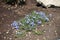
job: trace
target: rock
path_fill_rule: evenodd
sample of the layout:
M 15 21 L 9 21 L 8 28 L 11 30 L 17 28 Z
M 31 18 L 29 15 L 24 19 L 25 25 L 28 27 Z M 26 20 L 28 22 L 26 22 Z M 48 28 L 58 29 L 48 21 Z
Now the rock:
M 36 0 L 36 1 L 46 7 L 51 7 L 51 5 L 53 5 L 59 7 L 60 7 L 60 0 Z

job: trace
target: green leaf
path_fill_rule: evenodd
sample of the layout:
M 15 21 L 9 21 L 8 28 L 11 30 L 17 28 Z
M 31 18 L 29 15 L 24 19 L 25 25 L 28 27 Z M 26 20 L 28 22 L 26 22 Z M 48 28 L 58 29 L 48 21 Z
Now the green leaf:
M 23 31 L 18 31 L 16 35 L 14 36 L 16 37 L 19 38 L 17 37 L 22 37 L 26 36 L 26 31 L 21 30 Z M 18 32 L 19 32 L 19 33 L 18 34 Z
M 43 31 L 35 30 L 34 29 L 33 33 L 38 35 L 42 35 L 44 32 Z

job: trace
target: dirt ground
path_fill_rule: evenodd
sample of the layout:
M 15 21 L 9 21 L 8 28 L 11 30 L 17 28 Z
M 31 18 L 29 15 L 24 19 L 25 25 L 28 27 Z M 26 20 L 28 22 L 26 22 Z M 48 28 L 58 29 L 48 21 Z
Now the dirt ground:
M 60 38 L 60 8 L 50 8 L 46 9 L 41 7 L 37 7 L 35 2 L 34 1 L 34 0 L 33 1 L 31 0 L 26 2 L 29 4 L 22 6 L 24 7 L 18 6 L 18 8 L 15 4 L 15 6 L 11 6 L 3 3 L 0 3 L 0 40 L 58 40 L 56 39 Z M 30 34 L 30 37 L 27 33 L 28 36 L 21 38 L 15 38 L 13 33 L 14 29 L 12 29 L 11 24 L 14 20 L 20 19 L 24 17 L 26 13 L 27 14 L 30 13 L 32 11 L 34 11 L 32 10 L 47 12 L 45 13 L 52 14 L 51 21 L 45 24 L 43 25 L 45 26 L 41 26 L 39 29 L 39 30 L 43 30 L 44 28 L 45 32 L 43 35 L 41 35 L 37 36 L 37 35 Z

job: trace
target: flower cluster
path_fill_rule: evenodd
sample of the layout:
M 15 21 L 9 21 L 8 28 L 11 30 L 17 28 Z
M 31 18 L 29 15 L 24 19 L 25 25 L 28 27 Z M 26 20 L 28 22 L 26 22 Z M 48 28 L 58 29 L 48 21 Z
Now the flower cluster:
M 33 11 L 31 14 L 27 15 L 23 18 L 22 19 L 17 21 L 12 21 L 14 22 L 10 25 L 12 26 L 16 29 L 19 29 L 20 30 L 19 35 L 23 30 L 26 31 L 31 31 L 35 30 L 37 26 L 39 26 L 44 23 L 49 21 L 49 19 L 45 14 L 44 12 L 40 11 L 41 12 Z M 38 33 L 42 34 L 38 31 L 37 35 L 38 34 L 40 34 Z M 21 30 L 22 30 L 22 31 L 21 32 Z M 18 32 L 17 31 L 17 33 L 18 33 Z
M 28 29 L 33 30 L 31 29 L 35 28 L 36 25 L 40 25 L 44 23 L 44 22 L 48 22 L 49 20 L 49 19 L 45 14 L 45 13 L 41 11 L 42 12 L 33 11 L 30 15 L 26 15 L 25 18 L 22 19 L 18 21 L 14 21 L 11 25 L 17 29 L 21 28 L 27 30 L 27 29 L 30 30 Z
M 19 26 L 18 22 L 15 21 L 10 25 L 17 29 L 19 28 Z

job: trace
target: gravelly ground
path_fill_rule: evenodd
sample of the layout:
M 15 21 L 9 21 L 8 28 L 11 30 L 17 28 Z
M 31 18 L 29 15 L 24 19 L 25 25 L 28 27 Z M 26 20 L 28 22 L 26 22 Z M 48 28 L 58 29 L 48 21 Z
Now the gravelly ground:
M 48 8 L 48 9 L 42 8 L 42 7 L 37 7 L 37 6 L 35 6 L 35 4 L 33 2 L 31 2 L 30 4 L 28 4 L 22 7 L 17 7 L 15 6 L 14 8 L 13 6 L 12 7 L 8 5 L 6 5 L 4 4 L 2 5 L 2 4 L 0 4 L 0 40 L 56 40 L 57 38 L 60 38 L 60 8 Z M 25 14 L 27 14 L 30 13 L 33 10 L 43 11 L 49 14 L 52 14 L 51 21 L 45 24 L 44 24 L 44 26 L 42 26 L 39 28 L 39 30 L 45 30 L 45 33 L 42 35 L 37 36 L 37 35 L 30 34 L 30 37 L 28 33 L 27 36 L 23 38 L 14 38 L 13 32 L 14 30 L 11 27 L 10 25 L 14 20 L 20 19 L 25 16 Z M 32 4 L 31 3 L 32 3 Z M 56 32 L 57 31 L 57 32 Z

